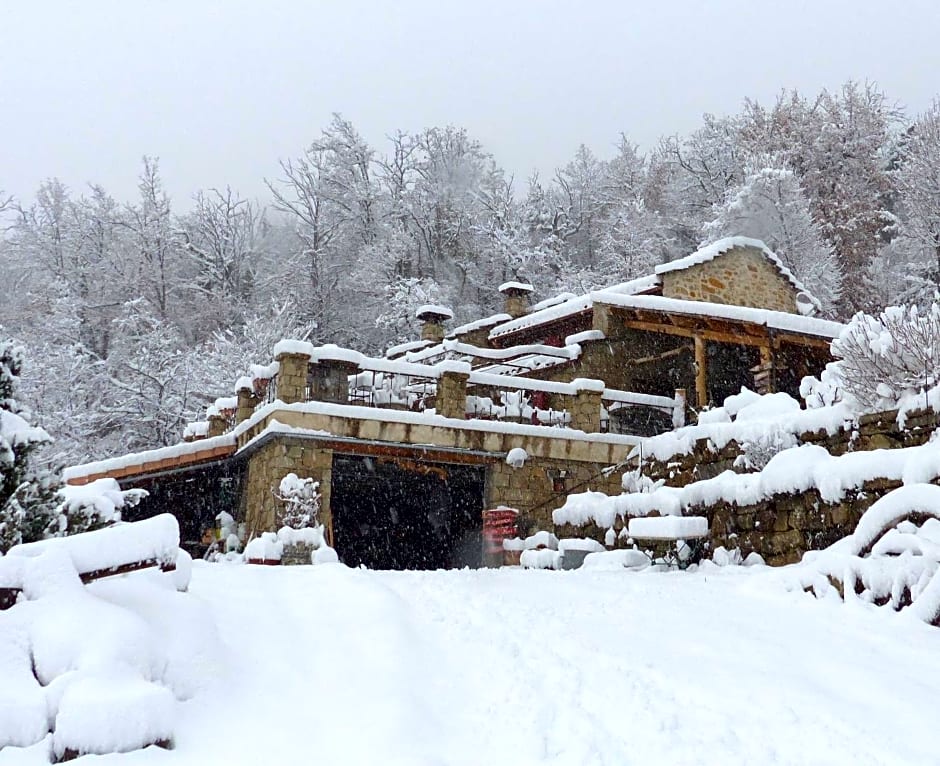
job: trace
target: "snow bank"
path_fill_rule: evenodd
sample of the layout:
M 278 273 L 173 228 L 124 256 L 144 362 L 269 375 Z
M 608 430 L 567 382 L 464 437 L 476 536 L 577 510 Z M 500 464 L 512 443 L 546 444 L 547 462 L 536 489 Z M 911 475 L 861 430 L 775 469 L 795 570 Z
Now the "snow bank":
M 176 714 L 176 701 L 168 689 L 131 675 L 123 674 L 118 671 L 99 675 L 91 675 L 73 680 L 62 695 L 55 720 L 53 743 L 55 755 L 60 758 L 68 751 L 84 754 L 102 754 L 131 751 L 156 743 L 167 743 L 172 739 Z
M 9 614 L 0 613 L 0 695 L 0 750 L 7 746 L 25 747 L 41 740 L 48 731 L 45 693 L 33 674 L 28 624 L 15 618 L 12 609 Z

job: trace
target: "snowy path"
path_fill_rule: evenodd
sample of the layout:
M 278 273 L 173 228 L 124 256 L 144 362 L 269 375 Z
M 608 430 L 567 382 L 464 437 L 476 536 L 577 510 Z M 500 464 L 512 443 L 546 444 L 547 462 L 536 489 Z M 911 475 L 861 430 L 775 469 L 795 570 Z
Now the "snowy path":
M 940 739 L 935 722 L 940 679 L 940 632 L 917 622 L 784 591 L 778 570 L 733 568 L 695 573 L 544 572 L 515 570 L 403 573 L 350 570 L 340 566 L 274 568 L 199 564 L 194 571 L 191 593 L 204 600 L 227 643 L 226 669 L 206 690 L 182 706 L 174 752 L 152 748 L 123 756 L 91 757 L 87 762 L 183 764 L 235 763 L 405 765 L 655 764 L 934 765 L 940 762 Z M 0 765 L 38 762 L 29 751 L 0 751 Z
M 160 761 L 199 762 L 201 754 L 244 762 L 297 761 L 304 752 L 327 764 L 703 764 L 728 762 L 774 764 L 936 764 L 940 758 L 934 711 L 940 684 L 940 632 L 919 625 L 782 591 L 775 572 L 725 571 L 712 574 L 644 574 L 499 571 L 414 573 L 352 571 L 339 567 L 284 569 L 199 567 L 192 590 L 213 604 L 241 677 L 194 701 L 175 753 L 154 755 Z

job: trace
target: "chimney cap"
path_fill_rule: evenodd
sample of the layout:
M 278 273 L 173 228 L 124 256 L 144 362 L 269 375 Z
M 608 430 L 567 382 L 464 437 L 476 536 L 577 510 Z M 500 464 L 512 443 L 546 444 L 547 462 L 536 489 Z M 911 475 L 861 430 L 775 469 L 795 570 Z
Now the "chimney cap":
M 513 281 L 509 281 L 502 284 L 498 287 L 498 291 L 504 295 L 511 296 L 525 295 L 533 292 L 534 288 L 531 284 Z
M 431 322 L 435 321 L 442 322 L 452 319 L 454 315 L 451 309 L 441 305 L 428 304 L 418 307 L 415 314 L 417 319 L 423 322 Z

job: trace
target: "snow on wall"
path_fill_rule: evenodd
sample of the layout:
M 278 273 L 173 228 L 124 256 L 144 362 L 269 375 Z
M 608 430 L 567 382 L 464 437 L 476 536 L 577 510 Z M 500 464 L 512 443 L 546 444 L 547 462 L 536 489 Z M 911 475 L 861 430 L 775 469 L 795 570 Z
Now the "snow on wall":
M 433 411 L 415 412 L 319 402 L 306 402 L 287 405 L 278 401 L 258 408 L 251 417 L 238 425 L 230 434 L 233 438 L 250 429 L 269 416 L 279 412 L 294 412 L 327 415 L 337 417 L 445 427 L 450 429 L 478 431 L 611 444 L 633 447 L 639 443 L 639 437 L 604 433 L 587 433 L 576 429 L 513 423 L 509 422 L 444 418 Z
M 759 405 L 763 415 L 760 419 L 747 415 L 748 406 L 732 407 L 728 400 L 738 401 L 729 396 L 725 406 L 701 414 L 699 425 L 691 425 L 642 440 L 632 457 L 652 458 L 664 463 L 674 456 L 692 454 L 697 441 L 708 439 L 717 451 L 733 440 L 740 444 L 761 442 L 771 437 L 777 437 L 781 444 L 796 446 L 796 436 L 803 433 L 823 430 L 832 435 L 855 424 L 857 415 L 847 404 L 840 403 L 833 406 L 802 410 L 781 406 L 770 415 L 766 405 Z M 731 421 L 731 415 L 737 416 L 737 420 Z M 781 400 L 777 394 L 776 403 Z

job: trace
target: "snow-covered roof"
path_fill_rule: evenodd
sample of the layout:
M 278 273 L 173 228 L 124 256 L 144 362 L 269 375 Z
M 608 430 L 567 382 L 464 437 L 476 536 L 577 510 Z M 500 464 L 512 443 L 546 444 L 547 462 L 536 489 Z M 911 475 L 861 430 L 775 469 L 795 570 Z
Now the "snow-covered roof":
M 577 294 L 570 292 L 563 292 L 555 296 L 546 299 L 537 303 L 531 307 L 531 311 L 537 311 L 557 305 L 566 301 L 577 297 Z M 508 315 L 506 315 L 508 320 L 512 318 Z
M 416 319 L 423 320 L 438 318 L 442 318 L 446 320 L 454 318 L 453 311 L 448 307 L 442 305 L 432 304 L 426 304 L 418 307 L 415 313 Z
M 422 349 L 434 343 L 428 340 L 416 340 L 395 345 L 388 348 L 385 352 L 386 358 L 392 358 L 400 356 L 405 353 Z
M 701 248 L 690 255 L 669 262 L 656 267 L 655 271 L 656 275 L 682 270 L 710 261 L 723 254 L 735 248 L 751 248 L 760 251 L 777 269 L 782 276 L 799 292 L 806 293 L 819 307 L 818 302 L 806 288 L 784 264 L 776 254 L 768 248 L 762 240 L 741 236 L 734 236 L 721 239 Z
M 560 295 L 536 305 L 531 312 L 523 316 L 501 324 L 491 330 L 489 337 L 493 338 L 576 314 L 591 308 L 593 304 L 590 295 L 582 295 L 566 294 L 571 296 L 563 301 L 556 300 Z M 651 275 L 617 284 L 605 289 L 607 291 L 631 295 L 647 292 L 658 287 L 661 282 L 656 275 Z
M 515 291 L 527 293 L 533 292 L 534 288 L 532 284 L 513 281 L 506 281 L 497 288 L 500 293 L 511 291 Z
M 453 329 L 447 336 L 449 338 L 476 330 L 481 329 L 502 323 L 512 319 L 511 315 L 504 313 L 499 313 L 464 324 Z
M 762 325 L 771 328 L 799 334 L 831 339 L 837 338 L 845 326 L 840 323 L 786 312 L 724 304 L 668 298 L 651 295 L 623 295 L 602 290 L 591 294 L 591 300 L 596 303 L 668 313 L 719 318 Z

